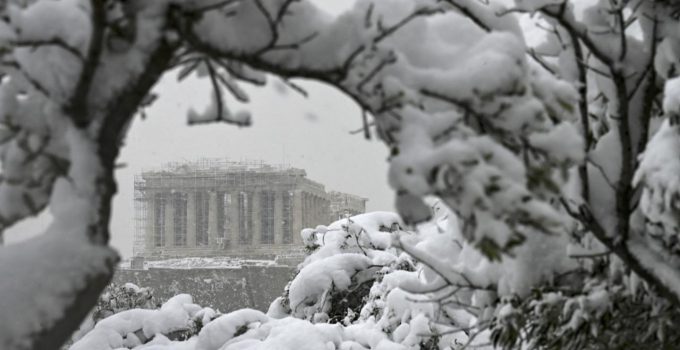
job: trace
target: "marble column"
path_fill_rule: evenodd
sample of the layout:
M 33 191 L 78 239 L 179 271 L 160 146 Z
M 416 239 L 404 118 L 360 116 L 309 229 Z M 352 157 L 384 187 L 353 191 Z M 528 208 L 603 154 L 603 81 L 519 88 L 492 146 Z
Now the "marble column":
M 230 247 L 238 247 L 240 243 L 239 240 L 239 218 L 238 213 L 239 207 L 239 203 L 238 199 L 239 193 L 238 191 L 230 193 L 232 199 L 228 203 L 227 215 L 229 215 L 229 224 L 226 228 L 225 239 L 229 241 Z
M 164 229 L 165 241 L 165 247 L 171 247 L 175 246 L 174 218 L 174 212 L 175 214 L 173 197 L 171 193 L 165 193 L 165 225 Z
M 287 191 L 274 191 L 274 224 L 272 228 L 274 237 L 274 244 L 278 245 L 282 244 L 283 240 L 283 215 L 282 217 L 283 209 L 283 199 L 284 193 L 287 193 Z
M 145 207 L 146 212 L 144 231 L 144 239 L 145 243 L 144 254 L 145 255 L 151 252 L 156 247 L 155 242 L 155 194 L 147 192 L 143 198 L 144 202 L 140 203 Z
M 186 216 L 186 235 L 187 247 L 195 247 L 196 245 L 196 192 L 188 192 L 187 195 L 187 211 Z
M 251 228 L 252 235 L 251 240 L 251 244 L 256 245 L 261 244 L 261 231 L 262 227 L 261 222 L 262 219 L 261 214 L 261 192 L 258 190 L 251 192 L 252 199 L 252 210 L 250 214 L 251 215 L 252 229 Z
M 219 248 L 217 241 L 218 218 L 219 214 L 217 209 L 219 208 L 218 201 L 221 200 L 215 191 L 210 191 L 208 194 L 209 201 L 208 199 L 208 228 L 209 246 L 215 248 Z
M 293 244 L 301 244 L 302 242 L 300 233 L 303 228 L 304 219 L 303 206 L 303 192 L 299 190 L 294 191 L 293 204 L 293 221 L 292 225 L 293 237 Z

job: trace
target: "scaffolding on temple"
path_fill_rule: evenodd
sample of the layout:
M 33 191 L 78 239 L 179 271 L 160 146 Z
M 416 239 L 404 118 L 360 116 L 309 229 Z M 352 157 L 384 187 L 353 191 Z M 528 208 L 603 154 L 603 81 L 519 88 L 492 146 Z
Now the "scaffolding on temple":
M 143 178 L 139 175 L 134 176 L 134 190 L 133 194 L 134 206 L 134 226 L 133 249 L 133 256 L 139 256 L 145 249 L 146 225 L 147 227 L 148 206 L 145 202 L 146 200 L 144 196 L 143 185 Z
M 204 158 L 198 160 L 166 163 L 157 168 L 145 170 L 134 178 L 134 232 L 133 255 L 160 258 L 167 256 L 187 256 L 191 254 L 244 254 L 270 252 L 300 243 L 297 233 L 306 228 L 329 223 L 331 198 L 323 185 L 307 178 L 305 170 L 292 167 L 286 164 L 270 165 L 262 161 Z
M 133 255 L 137 256 L 143 253 L 148 243 L 158 246 L 165 245 L 164 233 L 173 235 L 177 245 L 186 239 L 186 209 L 173 212 L 173 232 L 167 232 L 165 217 L 167 213 L 165 207 L 170 202 L 183 208 L 186 204 L 186 198 L 173 193 L 169 199 L 162 195 L 158 198 L 152 195 L 153 190 L 166 188 L 187 189 L 206 187 L 239 187 L 245 185 L 266 187 L 289 179 L 279 176 L 267 176 L 273 173 L 290 174 L 292 179 L 295 175 L 307 175 L 304 170 L 292 168 L 289 164 L 267 164 L 260 160 L 243 160 L 237 161 L 219 158 L 203 158 L 193 161 L 171 162 L 162 164 L 159 168 L 146 169 L 134 177 L 134 224 Z M 221 208 L 217 225 L 218 235 L 218 245 L 229 246 L 229 223 L 234 219 L 223 213 L 239 198 L 231 198 L 231 193 L 219 192 L 221 197 L 218 202 Z M 200 245 L 208 245 L 207 232 L 208 228 L 207 207 L 208 198 L 202 193 L 197 193 L 195 212 L 196 238 Z M 252 207 L 252 194 L 246 192 L 243 199 L 244 207 L 239 218 L 245 231 L 243 237 L 238 237 L 245 242 L 251 242 L 253 238 Z M 160 201 L 154 208 L 158 208 L 151 227 L 148 227 L 150 201 Z M 273 225 L 273 212 L 268 212 L 267 227 Z M 147 242 L 146 238 L 148 229 L 153 230 L 153 239 Z M 324 185 L 316 184 L 322 190 Z M 226 178 L 225 173 L 231 175 Z

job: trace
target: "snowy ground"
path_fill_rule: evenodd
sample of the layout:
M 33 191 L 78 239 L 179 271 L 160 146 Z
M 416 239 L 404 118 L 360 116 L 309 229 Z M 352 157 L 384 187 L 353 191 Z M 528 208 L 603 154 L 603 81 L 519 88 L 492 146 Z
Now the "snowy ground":
M 239 269 L 243 266 L 277 266 L 275 260 L 266 260 L 244 259 L 228 257 L 189 257 L 185 258 L 180 258 L 144 261 L 144 269 L 157 268 L 184 269 Z M 121 262 L 119 269 L 131 269 L 130 261 L 126 260 Z

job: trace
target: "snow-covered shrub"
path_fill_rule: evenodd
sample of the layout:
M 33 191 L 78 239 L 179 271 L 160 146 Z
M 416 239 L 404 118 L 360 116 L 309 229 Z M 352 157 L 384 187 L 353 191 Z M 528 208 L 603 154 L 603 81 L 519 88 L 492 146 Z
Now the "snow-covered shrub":
M 351 217 L 340 220 L 328 226 L 319 226 L 315 229 L 305 229 L 302 233 L 306 247 L 311 253 L 299 267 L 299 272 L 287 287 L 287 293 L 283 301 L 291 310 L 291 314 L 297 317 L 309 319 L 320 317 L 337 321 L 344 319 L 346 310 L 338 310 L 339 305 L 346 305 L 348 309 L 355 309 L 363 300 L 378 273 L 394 256 L 387 251 L 393 233 L 399 230 L 401 222 L 396 214 L 384 212 L 378 212 Z M 335 311 L 328 315 L 319 315 L 328 313 L 332 307 Z
M 513 349 L 525 347 L 540 349 L 622 349 L 648 346 L 665 350 L 680 340 L 672 329 L 680 323 L 680 314 L 669 302 L 659 298 L 646 283 L 619 263 L 609 265 L 610 254 L 593 254 L 570 241 L 567 236 L 535 236 L 516 249 L 516 255 L 493 260 L 480 252 L 460 232 L 459 219 L 439 201 L 431 206 L 431 219 L 408 231 L 397 214 L 381 212 L 363 214 L 301 232 L 308 247 L 313 247 L 282 296 L 273 301 L 267 313 L 248 309 L 240 310 L 209 320 L 201 317 L 202 328 L 184 324 L 183 340 L 172 331 L 162 330 L 155 334 L 149 329 L 144 330 L 146 337 L 136 336 L 144 346 L 129 344 L 128 348 L 142 349 L 153 344 L 154 349 L 292 349 L 458 349 L 473 345 Z M 162 317 L 139 310 L 131 314 L 142 327 L 148 317 Z M 88 339 L 93 342 L 105 334 L 98 325 Z M 199 320 L 189 313 L 183 320 Z M 110 350 L 105 345 L 92 350 Z M 542 254 L 531 254 L 538 249 Z
M 140 287 L 132 283 L 126 283 L 123 285 L 118 285 L 112 282 L 104 291 L 100 297 L 98 302 L 93 311 L 92 317 L 95 323 L 109 316 L 123 311 L 137 308 L 142 309 L 152 309 L 160 307 L 160 305 L 154 296 L 152 288 Z
M 70 350 L 104 350 L 125 348 L 130 349 L 146 344 L 150 346 L 186 341 L 190 344 L 195 343 L 195 335 L 199 333 L 205 325 L 219 315 L 211 308 L 203 308 L 193 303 L 190 295 L 180 294 L 167 301 L 158 309 L 132 309 L 119 312 L 99 321 L 94 328 L 71 346 Z
M 444 341 L 438 333 L 433 322 L 433 309 L 427 305 L 425 297 L 400 291 L 394 281 L 418 275 L 414 260 L 391 243 L 401 234 L 412 235 L 416 233 L 402 230 L 403 222 L 395 213 L 375 212 L 343 219 L 329 225 L 303 231 L 304 242 L 311 252 L 304 262 L 300 264 L 298 273 L 287 287 L 284 296 L 273 302 L 268 313 L 271 317 L 282 318 L 291 316 L 307 320 L 317 325 L 326 324 L 336 324 L 354 337 L 363 334 L 373 334 L 374 342 L 394 345 L 399 344 L 408 348 L 437 349 Z M 356 343 L 371 346 L 371 341 L 351 338 L 340 344 L 350 347 Z M 411 324 L 415 325 L 413 331 L 409 331 Z
M 123 338 L 114 345 L 130 348 L 146 343 L 157 348 L 180 349 L 248 349 L 257 347 L 283 349 L 316 349 L 332 347 L 338 349 L 447 349 L 449 345 L 455 348 L 467 339 L 464 334 L 444 334 L 444 330 L 452 328 L 441 321 L 434 307 L 424 294 L 407 292 L 399 288 L 400 283 L 415 282 L 423 272 L 422 267 L 392 243 L 400 235 L 416 235 L 416 232 L 402 231 L 403 224 L 397 214 L 383 212 L 375 212 L 343 219 L 329 225 L 303 231 L 307 245 L 316 247 L 299 267 L 299 271 L 286 288 L 284 296 L 273 301 L 267 314 L 258 311 L 245 309 L 220 316 L 204 324 L 198 335 L 185 341 L 169 336 L 179 329 L 185 329 L 197 316 L 189 312 L 177 311 L 180 305 L 185 311 L 191 300 L 181 295 L 178 300 L 185 304 L 170 301 L 159 310 L 152 311 L 138 310 L 126 311 L 112 316 L 97 324 L 94 329 L 70 349 L 83 349 L 87 345 L 93 350 L 108 350 L 114 347 L 113 343 L 98 345 L 97 340 L 109 333 L 110 324 L 119 327 L 120 319 L 135 318 L 128 327 L 113 329 Z M 182 317 L 173 316 L 173 320 L 184 320 L 178 324 L 148 327 L 162 317 L 169 317 L 171 310 Z M 200 310 L 196 305 L 191 310 Z M 128 337 L 135 341 L 126 342 Z
M 621 276 L 619 281 L 603 281 L 601 276 L 580 276 L 585 283 L 584 288 L 578 285 L 544 286 L 535 289 L 529 297 L 522 299 L 514 298 L 503 300 L 497 320 L 491 327 L 490 341 L 498 347 L 505 349 L 517 349 L 525 347 L 536 349 L 565 349 L 570 350 L 591 349 L 595 350 L 620 349 L 674 349 L 680 341 L 680 334 L 673 331 L 680 323 L 680 313 L 673 305 L 657 296 L 636 275 Z
M 118 313 L 126 310 L 137 309 L 154 309 L 160 307 L 156 299 L 153 294 L 153 289 L 146 287 L 140 287 L 132 283 L 126 283 L 121 285 L 110 283 L 100 297 L 97 304 L 72 337 L 72 341 L 77 341 L 88 332 L 101 320 Z

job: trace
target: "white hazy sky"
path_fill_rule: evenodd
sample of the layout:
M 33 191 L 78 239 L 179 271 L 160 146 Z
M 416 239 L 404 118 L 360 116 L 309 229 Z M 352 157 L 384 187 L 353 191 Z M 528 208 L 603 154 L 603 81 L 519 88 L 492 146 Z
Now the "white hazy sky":
M 362 126 L 360 111 L 353 102 L 332 88 L 316 83 L 306 83 L 310 96 L 306 99 L 291 91 L 283 94 L 275 88 L 251 89 L 251 103 L 247 107 L 252 112 L 254 121 L 252 127 L 244 128 L 223 124 L 187 126 L 185 112 L 190 106 L 204 106 L 210 93 L 208 81 L 196 79 L 177 84 L 173 75 L 159 85 L 160 99 L 149 109 L 145 120 L 137 119 L 132 127 L 120 160 L 126 166 L 117 172 L 120 191 L 114 203 L 112 244 L 128 256 L 133 229 L 133 177 L 141 171 L 171 161 L 192 160 L 203 157 L 224 157 L 236 160 L 247 159 L 263 160 L 268 163 L 287 163 L 306 170 L 309 178 L 325 184 L 328 188 L 357 194 L 369 198 L 368 210 L 392 210 L 392 194 L 386 183 L 387 148 L 378 140 L 366 141 L 362 134 L 351 135 L 350 131 Z
M 283 91 L 273 78 L 266 88 L 251 88 L 244 84 L 250 93 L 251 103 L 245 107 L 253 113 L 253 126 L 246 128 L 223 124 L 187 126 L 186 113 L 191 106 L 200 111 L 209 101 L 210 87 L 208 79 L 189 78 L 178 84 L 175 74 L 168 74 L 154 90 L 161 96 L 146 112 L 146 119 L 136 118 L 130 130 L 119 160 L 125 166 L 116 172 L 120 192 L 114 200 L 111 243 L 126 257 L 131 256 L 134 228 L 133 177 L 144 169 L 155 168 L 166 162 L 198 159 L 202 157 L 263 160 L 268 163 L 286 163 L 306 170 L 309 178 L 325 184 L 327 188 L 353 193 L 369 198 L 368 210 L 392 210 L 393 195 L 386 182 L 388 152 L 384 144 L 374 138 L 368 142 L 361 133 L 352 136 L 349 131 L 359 129 L 362 125 L 360 110 L 352 101 L 333 88 L 315 82 L 298 82 L 311 93 L 308 99 L 290 90 Z M 6 233 L 7 243 L 18 241 L 42 231 L 49 221 L 48 214 L 16 226 Z M 352 5 L 353 1 L 317 1 L 328 12 L 337 13 Z

